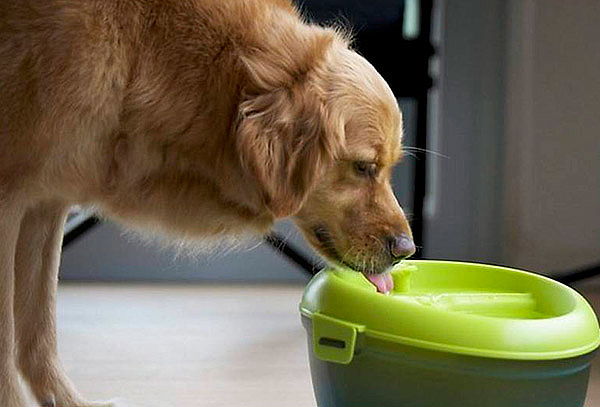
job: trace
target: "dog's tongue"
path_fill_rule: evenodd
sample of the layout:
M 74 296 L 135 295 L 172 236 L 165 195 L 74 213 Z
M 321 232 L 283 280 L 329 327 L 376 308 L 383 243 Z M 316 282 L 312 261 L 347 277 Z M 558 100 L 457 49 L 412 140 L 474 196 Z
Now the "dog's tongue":
M 378 292 L 386 294 L 390 292 L 394 288 L 394 284 L 393 279 L 390 273 L 386 272 L 387 273 L 373 274 L 364 274 L 370 282 L 377 287 Z

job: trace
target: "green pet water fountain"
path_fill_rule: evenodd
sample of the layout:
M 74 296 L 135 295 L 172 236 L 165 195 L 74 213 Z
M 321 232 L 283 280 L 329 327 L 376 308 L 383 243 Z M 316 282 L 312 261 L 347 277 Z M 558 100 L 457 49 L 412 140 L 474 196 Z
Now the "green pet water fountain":
M 592 357 L 600 342 L 600 332 L 595 314 L 584 298 L 571 288 L 539 275 L 509 268 L 488 265 L 441 261 L 406 261 L 391 272 L 395 288 L 387 295 L 381 294 L 362 274 L 346 270 L 328 269 L 321 272 L 308 284 L 299 309 L 308 335 L 311 372 L 318 407 L 583 407 L 585 399 Z

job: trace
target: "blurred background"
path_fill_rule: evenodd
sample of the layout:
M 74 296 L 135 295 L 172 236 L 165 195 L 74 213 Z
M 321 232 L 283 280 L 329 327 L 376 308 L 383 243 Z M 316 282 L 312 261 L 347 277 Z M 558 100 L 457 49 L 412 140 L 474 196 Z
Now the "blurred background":
M 310 19 L 323 23 L 340 21 L 356 33 L 356 49 L 372 62 L 389 83 L 403 109 L 407 156 L 394 173 L 394 189 L 411 222 L 419 249 L 416 257 L 496 263 L 536 271 L 575 285 L 599 309 L 600 300 L 600 231 L 600 2 L 592 0 L 299 0 L 301 8 Z M 322 265 L 288 221 L 278 224 L 274 235 L 254 248 L 190 259 L 123 233 L 116 224 L 95 219 L 84 211 L 74 211 L 66 227 L 58 300 L 59 342 L 67 370 L 84 395 L 99 399 L 124 396 L 128 406 L 175 406 L 314 407 L 306 350 L 306 339 L 297 314 L 304 284 Z M 587 407 L 600 407 L 600 365 L 593 367 Z
M 356 48 L 375 65 L 391 86 L 404 113 L 406 158 L 396 171 L 394 185 L 399 200 L 411 218 L 420 257 L 488 262 L 528 269 L 554 276 L 595 276 L 600 260 L 600 85 L 596 76 L 600 70 L 600 4 L 594 0 L 561 1 L 557 0 L 370 0 L 304 0 L 298 4 L 311 19 L 322 23 L 341 22 L 356 32 Z M 282 255 L 266 242 L 251 250 L 193 259 L 174 258 L 174 254 L 125 236 L 116 225 L 107 221 L 87 231 L 84 224 L 67 242 L 61 274 L 63 280 L 140 281 L 194 281 L 305 282 L 312 268 L 319 269 L 318 260 L 288 221 L 278 225 L 277 232 L 289 245 L 288 255 Z M 84 218 L 73 217 L 68 229 L 76 229 Z

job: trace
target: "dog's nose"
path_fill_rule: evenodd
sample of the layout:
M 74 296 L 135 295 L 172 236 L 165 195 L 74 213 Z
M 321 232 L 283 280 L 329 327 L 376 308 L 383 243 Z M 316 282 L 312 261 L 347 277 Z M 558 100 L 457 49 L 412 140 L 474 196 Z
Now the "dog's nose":
M 415 245 L 413 241 L 409 236 L 404 233 L 397 236 L 391 236 L 387 238 L 388 248 L 390 255 L 396 260 L 401 260 L 409 257 L 414 254 L 416 250 Z

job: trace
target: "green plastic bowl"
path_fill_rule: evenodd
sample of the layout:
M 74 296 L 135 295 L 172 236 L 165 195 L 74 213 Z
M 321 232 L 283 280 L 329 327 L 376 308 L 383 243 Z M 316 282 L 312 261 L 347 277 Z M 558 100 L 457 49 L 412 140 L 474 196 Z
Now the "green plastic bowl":
M 600 332 L 595 314 L 584 298 L 572 289 L 546 277 L 510 268 L 479 264 L 441 261 L 406 261 L 392 272 L 396 288 L 388 295 L 380 294 L 362 274 L 347 270 L 329 269 L 320 272 L 307 286 L 300 307 L 303 323 L 307 330 L 313 386 L 318 407 L 582 407 L 585 399 L 591 359 L 600 342 Z

